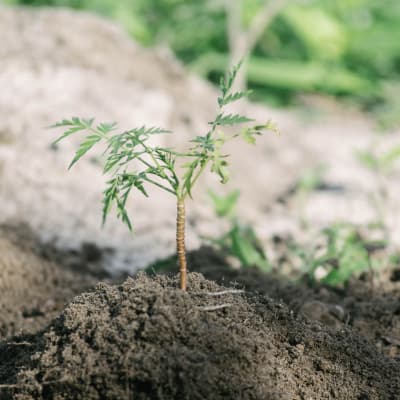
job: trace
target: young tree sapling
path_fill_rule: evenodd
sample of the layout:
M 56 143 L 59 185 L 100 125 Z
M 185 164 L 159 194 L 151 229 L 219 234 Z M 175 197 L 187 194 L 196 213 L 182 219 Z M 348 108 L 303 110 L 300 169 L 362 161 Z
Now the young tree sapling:
M 228 179 L 228 170 L 227 155 L 222 152 L 225 143 L 240 136 L 247 142 L 254 144 L 256 136 L 267 130 L 277 131 L 276 126 L 269 121 L 265 124 L 253 125 L 242 128 L 239 132 L 226 134 L 222 131 L 223 127 L 253 122 L 253 120 L 243 115 L 226 113 L 225 106 L 248 95 L 247 91 L 232 92 L 232 87 L 239 68 L 239 63 L 220 83 L 221 94 L 218 98 L 218 111 L 216 117 L 210 124 L 210 129 L 203 135 L 190 140 L 191 145 L 186 152 L 178 152 L 173 149 L 149 145 L 148 140 L 154 135 L 171 133 L 169 131 L 156 127 L 141 127 L 115 134 L 116 124 L 101 123 L 96 125 L 93 119 L 83 119 L 76 117 L 58 122 L 51 127 L 67 129 L 55 142 L 56 143 L 79 131 L 86 134 L 70 164 L 69 169 L 97 144 L 101 143 L 105 144 L 103 173 L 111 176 L 103 193 L 103 225 L 112 207 L 116 205 L 118 218 L 132 230 L 132 225 L 126 209 L 126 203 L 132 189 L 136 189 L 147 197 L 146 184 L 154 185 L 176 197 L 177 202 L 176 249 L 180 274 L 180 289 L 187 290 L 187 267 L 185 245 L 185 199 L 192 196 L 193 187 L 207 167 L 219 176 L 221 183 L 226 183 Z

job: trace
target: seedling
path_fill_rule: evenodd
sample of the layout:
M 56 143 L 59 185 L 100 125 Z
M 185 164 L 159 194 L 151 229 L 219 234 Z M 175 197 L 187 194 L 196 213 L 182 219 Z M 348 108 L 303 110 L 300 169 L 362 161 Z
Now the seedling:
M 373 150 L 371 151 L 366 150 L 364 151 L 357 151 L 355 154 L 361 164 L 372 171 L 386 175 L 390 174 L 394 169 L 397 163 L 400 159 L 400 145 L 393 147 L 387 151 L 382 154 L 377 154 L 377 152 Z
M 387 225 L 394 206 L 390 195 L 388 179 L 395 169 L 400 159 L 400 146 L 397 145 L 385 152 L 380 153 L 374 149 L 370 151 L 366 150 L 356 152 L 356 156 L 361 164 L 372 172 L 375 176 L 376 185 L 375 186 L 375 190 L 369 194 L 372 206 L 375 210 L 376 216 L 376 223 L 380 225 L 384 231 L 386 240 L 390 242 L 390 230 Z
M 270 271 L 271 267 L 263 249 L 261 242 L 257 236 L 255 231 L 251 226 L 242 224 L 236 214 L 235 209 L 240 193 L 236 190 L 231 192 L 225 196 L 220 196 L 210 190 L 209 194 L 214 206 L 214 210 L 217 216 L 228 220 L 230 226 L 228 231 L 220 237 L 216 239 L 211 239 L 211 243 L 215 245 L 222 251 L 239 261 L 242 267 L 256 267 L 265 272 Z
M 251 144 L 255 144 L 255 138 L 267 130 L 278 131 L 270 121 L 264 124 L 247 126 L 234 133 L 224 133 L 221 129 L 254 121 L 244 115 L 225 113 L 225 106 L 248 95 L 247 91 L 232 92 L 232 87 L 241 64 L 238 64 L 220 83 L 221 94 L 218 98 L 218 109 L 215 119 L 209 123 L 210 128 L 204 135 L 193 138 L 185 152 L 178 152 L 172 149 L 152 145 L 147 141 L 155 135 L 171 133 L 163 128 L 143 126 L 116 134 L 116 123 L 106 123 L 94 124 L 94 119 L 82 119 L 75 117 L 58 122 L 52 127 L 61 127 L 67 130 L 54 142 L 56 143 L 78 132 L 86 132 L 86 137 L 81 143 L 70 164 L 69 169 L 97 144 L 105 144 L 103 173 L 111 176 L 104 191 L 103 200 L 103 225 L 113 205 L 117 207 L 117 217 L 132 230 L 132 225 L 126 209 L 127 200 L 133 188 L 147 197 L 146 185 L 154 185 L 174 196 L 177 202 L 176 247 L 180 276 L 180 289 L 187 290 L 187 267 L 185 245 L 185 200 L 192 195 L 194 186 L 207 167 L 220 178 L 221 183 L 226 183 L 229 177 L 227 155 L 223 153 L 223 147 L 227 141 L 240 137 Z
M 369 237 L 375 233 L 373 227 L 365 227 L 361 228 L 352 224 L 338 223 L 327 227 L 318 233 L 311 246 L 299 245 L 293 242 L 289 244 L 289 254 L 301 262 L 301 270 L 307 274 L 311 281 L 319 281 L 330 286 L 335 287 L 345 285 L 352 276 L 356 276 L 369 271 L 372 286 L 373 271 L 381 267 L 385 263 L 380 252 L 386 248 L 387 244 L 384 239 L 377 239 L 373 240 Z M 361 234 L 361 230 L 366 231 Z

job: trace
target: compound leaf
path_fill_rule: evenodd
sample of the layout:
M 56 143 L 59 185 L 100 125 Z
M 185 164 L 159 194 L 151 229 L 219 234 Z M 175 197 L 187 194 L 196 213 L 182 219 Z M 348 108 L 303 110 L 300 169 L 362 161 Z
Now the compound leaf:
M 254 121 L 253 119 L 237 114 L 229 114 L 223 115 L 225 114 L 219 114 L 216 119 L 214 123 L 216 125 L 222 126 L 233 125 L 249 122 Z
M 230 94 L 223 97 L 219 97 L 218 99 L 218 103 L 220 107 L 231 103 L 243 98 L 247 97 L 252 91 L 250 90 L 246 91 L 241 91 Z
M 81 143 L 78 149 L 75 154 L 75 155 L 68 168 L 69 169 L 84 155 L 97 143 L 102 139 L 102 136 L 97 134 L 92 134 L 94 135 L 88 135 L 85 140 Z

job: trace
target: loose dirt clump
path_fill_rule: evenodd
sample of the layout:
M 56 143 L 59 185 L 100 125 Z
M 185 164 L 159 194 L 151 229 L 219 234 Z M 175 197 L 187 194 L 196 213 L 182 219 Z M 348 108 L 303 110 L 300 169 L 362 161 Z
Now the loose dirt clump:
M 134 279 L 128 278 L 120 287 L 100 283 L 95 290 L 76 297 L 50 326 L 35 336 L 19 338 L 0 344 L 0 395 L 1 399 L 177 399 L 274 399 L 279 400 L 306 399 L 396 399 L 400 389 L 400 364 L 379 354 L 376 348 L 346 328 L 333 332 L 316 323 L 297 317 L 284 305 L 264 296 L 225 288 L 204 279 L 201 274 L 191 273 L 189 277 L 189 293 L 177 289 L 177 280 L 162 276 L 154 278 L 141 274 Z

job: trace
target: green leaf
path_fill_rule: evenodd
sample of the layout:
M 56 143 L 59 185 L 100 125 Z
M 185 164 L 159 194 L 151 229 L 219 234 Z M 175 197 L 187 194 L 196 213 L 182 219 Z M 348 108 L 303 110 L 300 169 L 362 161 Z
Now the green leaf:
M 234 215 L 234 209 L 237 203 L 240 193 L 237 189 L 229 193 L 225 196 L 219 196 L 211 190 L 209 190 L 208 193 L 212 201 L 213 201 L 214 209 L 218 217 L 228 217 Z
M 113 201 L 114 202 L 118 192 L 118 178 L 113 178 L 107 182 L 108 187 L 104 190 L 103 195 L 102 225 L 104 225 L 106 221 L 106 219 L 111 209 Z
M 212 161 L 211 168 L 211 172 L 218 174 L 220 178 L 220 182 L 224 184 L 229 180 L 229 176 L 228 169 L 226 168 L 228 164 L 226 160 L 223 159 L 223 156 L 213 156 Z
M 56 144 L 65 138 L 77 132 L 82 131 L 88 129 L 90 129 L 94 120 L 93 118 L 89 119 L 81 119 L 77 117 L 73 117 L 69 120 L 65 119 L 61 121 L 60 121 L 49 127 L 51 128 L 66 127 L 70 127 L 64 133 L 64 134 L 60 136 L 57 140 L 52 143 Z
M 123 201 L 122 201 L 118 198 L 116 198 L 117 208 L 117 218 L 121 219 L 121 221 L 127 225 L 129 230 L 132 231 L 132 225 L 129 217 L 125 208 L 125 205 Z
M 222 78 L 220 82 L 220 88 L 223 96 L 221 97 L 225 98 L 225 95 L 229 92 L 232 87 L 237 74 L 241 66 L 243 61 L 241 61 L 236 65 L 234 66 L 230 72 L 229 71 L 226 78 Z
M 115 130 L 117 124 L 115 123 L 101 123 L 96 127 L 97 131 L 104 134 L 104 135 L 114 130 Z
M 97 143 L 102 139 L 102 136 L 97 134 L 92 134 L 94 135 L 88 135 L 85 140 L 81 143 L 75 155 L 68 168 L 69 169 L 84 155 Z
M 123 133 L 127 134 L 136 135 L 134 136 L 139 137 L 143 136 L 148 137 L 151 135 L 160 134 L 171 133 L 171 131 L 167 130 L 157 127 L 147 127 L 143 125 L 142 127 L 132 129 L 125 132 Z
M 146 197 L 149 197 L 147 193 L 143 184 L 143 177 L 146 175 L 143 173 L 139 173 L 141 174 L 131 176 L 131 184 L 138 190 Z
M 366 167 L 372 170 L 376 170 L 379 169 L 379 162 L 375 155 L 368 151 L 358 151 L 357 153 L 356 151 L 356 156 L 360 163 L 364 165 Z
M 194 172 L 200 163 L 200 158 L 197 158 L 191 162 L 184 165 L 184 167 L 188 169 L 187 170 L 184 175 L 183 178 L 183 186 L 190 198 L 192 198 L 191 190 L 192 188 L 192 180 Z
M 49 127 L 52 128 L 60 127 L 73 126 L 83 126 L 90 127 L 92 124 L 94 120 L 93 118 L 89 119 L 81 119 L 77 117 L 72 117 L 70 120 L 66 119 L 62 119 L 64 120 L 58 122 L 51 126 Z
M 73 127 L 64 132 L 64 134 L 57 139 L 57 140 L 53 142 L 53 144 L 57 144 L 58 143 L 65 138 L 75 133 L 83 130 L 87 128 L 83 127 Z
M 143 184 L 143 178 L 146 176 L 142 173 L 124 173 L 117 175 L 112 179 L 107 182 L 108 187 L 106 189 L 103 194 L 103 226 L 112 207 L 112 204 L 115 203 L 117 207 L 117 217 L 128 226 L 129 229 L 132 230 L 132 225 L 126 210 L 126 206 L 127 200 L 131 191 L 134 187 L 147 197 L 148 195 Z
M 255 136 L 259 136 L 261 135 L 266 131 L 270 131 L 276 134 L 280 134 L 279 130 L 276 125 L 271 121 L 270 120 L 266 123 L 253 126 L 243 129 L 241 133 L 242 138 L 247 142 L 251 144 L 255 144 L 256 141 Z
M 250 127 L 243 130 L 242 129 L 241 135 L 244 140 L 248 143 L 251 144 L 255 144 L 256 142 L 255 136 L 257 135 L 261 135 L 262 134 L 261 132 Z
M 243 266 L 248 267 L 255 266 L 264 271 L 270 271 L 270 266 L 258 239 L 253 229 L 249 227 L 242 227 L 236 224 L 229 234 L 232 245 L 231 251 L 240 261 Z
M 120 153 L 113 153 L 107 158 L 104 165 L 103 172 L 104 174 L 109 172 L 122 160 L 125 155 Z
M 229 104 L 238 100 L 246 97 L 253 92 L 250 90 L 246 90 L 248 91 L 241 91 L 230 94 L 224 97 L 219 97 L 218 99 L 218 103 L 220 107 Z
M 204 135 L 206 136 L 196 136 L 193 140 L 189 141 L 197 144 L 197 146 L 193 149 L 200 149 L 200 151 L 209 152 L 213 152 L 215 148 L 215 140 L 210 137 L 209 135 Z
M 163 164 L 165 166 L 172 172 L 175 168 L 176 156 L 177 156 L 175 152 L 170 149 L 162 148 L 156 148 L 155 152 L 158 158 Z
M 229 114 L 225 115 L 223 114 L 219 114 L 215 120 L 215 122 L 210 124 L 220 125 L 218 126 L 234 125 L 253 121 L 255 120 L 249 118 L 248 117 L 236 114 Z
M 395 147 L 386 153 L 382 158 L 382 162 L 385 168 L 391 168 L 393 164 L 399 160 L 400 158 L 400 146 L 396 146 L 398 147 Z
M 338 268 L 333 269 L 321 280 L 325 283 L 332 286 L 336 286 L 344 283 L 348 281 L 351 276 L 358 272 L 361 272 L 369 269 L 369 265 L 367 252 L 360 246 L 352 246 L 345 249 L 339 260 L 339 264 Z

